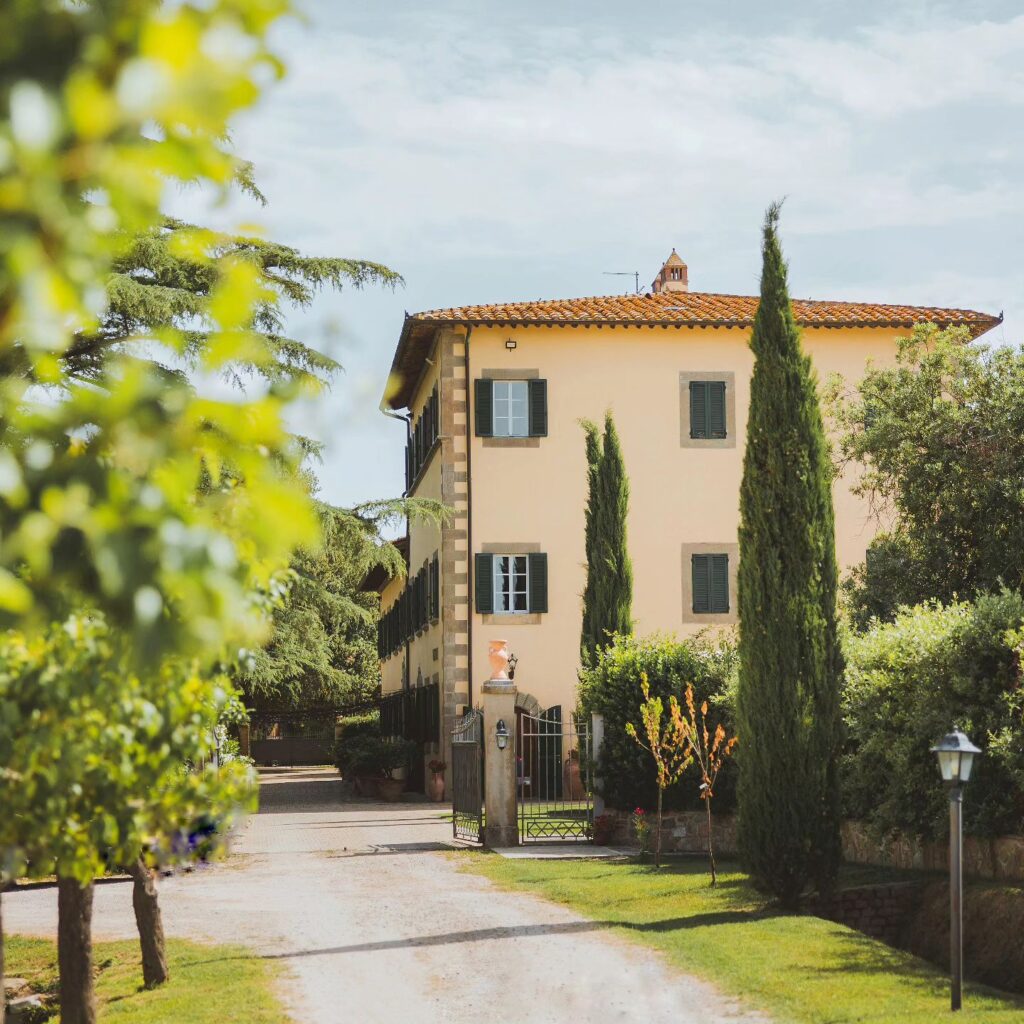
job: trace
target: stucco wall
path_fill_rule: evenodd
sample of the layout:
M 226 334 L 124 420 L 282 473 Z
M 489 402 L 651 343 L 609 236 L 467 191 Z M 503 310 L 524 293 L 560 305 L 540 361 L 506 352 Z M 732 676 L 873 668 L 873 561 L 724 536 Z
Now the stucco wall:
M 683 545 L 706 543 L 735 544 L 752 359 L 748 331 L 736 329 L 588 328 L 475 328 L 470 336 L 470 380 L 490 369 L 536 371 L 548 381 L 549 433 L 536 447 L 506 446 L 471 436 L 472 551 L 490 544 L 538 544 L 549 560 L 549 610 L 536 625 L 511 617 L 485 622 L 473 611 L 472 641 L 475 690 L 486 675 L 488 640 L 505 637 L 519 660 L 516 683 L 544 705 L 574 706 L 584 570 L 583 511 L 586 494 L 583 433 L 577 421 L 583 416 L 599 422 L 609 407 L 615 416 L 631 486 L 628 544 L 634 571 L 634 612 L 637 632 L 691 633 L 703 626 L 683 609 Z M 735 372 L 735 447 L 704 449 L 681 445 L 680 373 Z M 804 330 L 804 342 L 823 383 L 833 372 L 858 380 L 869 358 L 883 364 L 894 361 L 896 331 L 876 329 Z M 860 562 L 876 528 L 863 502 L 850 494 L 848 478 L 836 484 L 837 554 L 842 568 Z M 509 337 L 517 342 L 514 351 L 504 347 Z M 473 423 L 471 382 L 468 422 Z

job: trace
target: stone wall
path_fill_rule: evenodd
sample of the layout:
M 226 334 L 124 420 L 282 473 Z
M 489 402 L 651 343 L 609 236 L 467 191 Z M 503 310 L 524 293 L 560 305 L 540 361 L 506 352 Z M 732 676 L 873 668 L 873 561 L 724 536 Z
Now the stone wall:
M 872 838 L 862 823 L 848 820 L 842 827 L 843 856 L 847 862 L 888 866 L 903 869 L 948 871 L 948 844 L 944 842 L 928 843 L 902 837 L 880 842 Z M 964 840 L 963 861 L 965 876 L 973 878 L 1018 881 L 1024 880 L 1024 836 L 1007 836 L 989 839 L 966 836 Z
M 946 843 L 925 843 L 900 837 L 881 842 L 870 837 L 864 824 L 848 820 L 842 827 L 843 858 L 848 862 L 906 869 L 946 871 L 948 867 L 948 847 Z M 970 878 L 1012 881 L 1024 881 L 1024 836 L 1008 836 L 992 839 L 964 837 L 964 873 Z M 662 852 L 675 853 L 699 853 L 707 850 L 707 820 L 704 812 L 671 812 L 663 816 Z M 715 853 L 727 857 L 738 852 L 735 816 L 723 814 L 713 817 Z M 630 813 L 607 811 L 613 822 L 612 843 L 623 846 L 635 846 Z M 648 816 L 652 827 L 651 848 L 654 848 L 655 815 L 652 811 Z
M 818 906 L 815 901 L 809 901 L 805 908 L 809 913 L 844 924 L 871 937 L 900 948 L 905 945 L 908 925 L 919 909 L 925 884 L 919 881 L 870 885 L 840 890 L 828 906 Z
M 707 851 L 707 817 L 705 811 L 693 812 L 671 812 L 663 815 L 662 839 L 662 851 L 669 853 L 702 853 Z M 731 815 L 713 816 L 714 846 L 717 855 L 729 856 L 737 854 L 736 826 L 735 817 Z M 615 811 L 606 811 L 613 824 L 610 844 L 620 846 L 636 846 L 637 842 L 632 829 L 631 814 Z M 650 842 L 651 851 L 655 848 L 654 828 L 656 823 L 656 815 L 652 812 L 648 815 L 652 831 Z

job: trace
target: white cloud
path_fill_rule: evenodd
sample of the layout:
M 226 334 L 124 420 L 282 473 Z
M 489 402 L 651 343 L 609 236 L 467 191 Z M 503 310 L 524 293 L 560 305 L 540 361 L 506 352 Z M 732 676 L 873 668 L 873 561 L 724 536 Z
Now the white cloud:
M 1012 242 L 1024 215 L 1024 137 L 1018 127 L 1024 96 L 1024 15 L 1002 22 L 901 20 L 898 3 L 888 22 L 828 37 L 807 30 L 754 37 L 739 24 L 730 32 L 703 30 L 699 16 L 655 22 L 646 37 L 575 28 L 538 30 L 522 23 L 487 32 L 442 1 L 403 34 L 400 17 L 349 32 L 320 19 L 284 38 L 291 65 L 289 79 L 236 130 L 238 149 L 253 162 L 272 204 L 262 218 L 277 237 L 308 250 L 390 260 L 409 277 L 412 296 L 387 302 L 346 302 L 360 347 L 347 361 L 353 373 L 327 408 L 343 408 L 365 444 L 391 351 L 403 301 L 418 307 L 518 296 L 541 280 L 549 295 L 577 289 L 584 262 L 595 290 L 613 280 L 597 276 L 634 254 L 647 281 L 671 244 L 702 254 L 704 267 L 691 261 L 691 278 L 698 287 L 737 291 L 752 287 L 760 216 L 769 199 L 788 194 L 783 232 L 811 261 L 794 267 L 794 280 L 812 282 L 815 294 L 1007 308 L 1007 335 L 1024 319 L 1014 300 L 1022 283 Z M 475 263 L 501 274 L 489 296 L 463 277 Z M 367 478 L 380 479 L 377 467 L 366 465 Z M 238 203 L 219 216 L 240 216 Z

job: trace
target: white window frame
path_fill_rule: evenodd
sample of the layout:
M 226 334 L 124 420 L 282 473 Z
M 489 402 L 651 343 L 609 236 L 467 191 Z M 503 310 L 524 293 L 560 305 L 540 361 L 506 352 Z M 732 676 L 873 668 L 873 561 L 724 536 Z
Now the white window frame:
M 505 615 L 515 615 L 528 614 L 530 610 L 530 601 L 529 556 L 523 553 L 492 554 L 493 596 L 494 614 Z M 506 577 L 510 580 L 509 589 L 510 603 L 514 605 L 516 595 L 522 593 L 524 608 L 504 608 L 505 592 L 501 586 Z M 523 571 L 519 574 L 515 569 L 515 559 L 523 559 Z M 503 571 L 500 564 L 503 559 L 509 559 L 509 571 Z M 521 579 L 521 587 L 516 586 L 517 579 Z
M 525 380 L 496 380 L 492 380 L 492 431 L 494 437 L 529 437 L 529 383 Z M 521 412 L 513 412 L 513 405 L 522 405 Z

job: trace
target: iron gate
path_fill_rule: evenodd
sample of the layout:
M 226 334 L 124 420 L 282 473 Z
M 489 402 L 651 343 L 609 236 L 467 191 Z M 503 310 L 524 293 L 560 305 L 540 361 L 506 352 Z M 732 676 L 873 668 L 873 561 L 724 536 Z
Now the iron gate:
M 593 835 L 593 795 L 591 753 L 591 736 L 589 722 L 571 715 L 567 721 L 562 722 L 561 707 L 555 706 L 537 716 L 521 713 L 517 716 L 517 813 L 520 843 L 550 840 L 589 842 Z
M 483 716 L 479 710 L 474 709 L 466 713 L 452 732 L 452 778 L 453 834 L 455 839 L 478 843 L 483 841 Z

